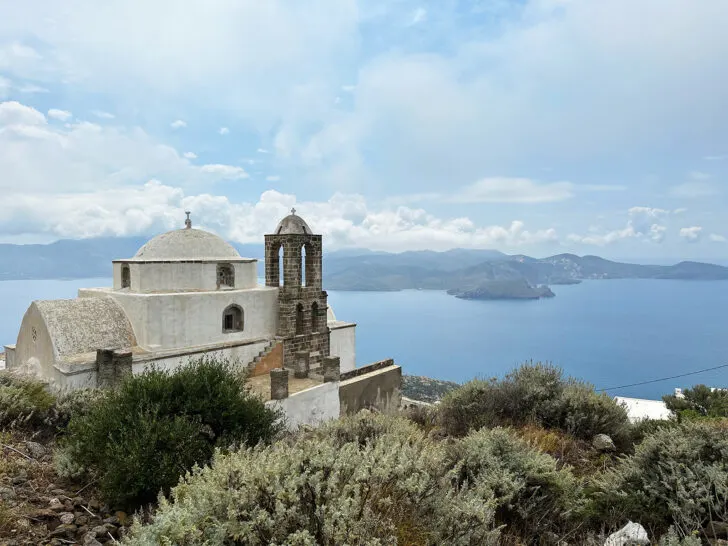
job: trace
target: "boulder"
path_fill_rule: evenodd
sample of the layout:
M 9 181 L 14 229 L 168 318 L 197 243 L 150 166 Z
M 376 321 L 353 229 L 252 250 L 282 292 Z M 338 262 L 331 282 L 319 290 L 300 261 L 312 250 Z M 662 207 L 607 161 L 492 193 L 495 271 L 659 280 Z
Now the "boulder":
M 609 536 L 603 546 L 626 546 L 649 545 L 650 541 L 646 530 L 640 524 L 629 521 L 623 528 Z
M 42 445 L 36 442 L 28 441 L 26 444 L 26 449 L 31 457 L 36 459 L 40 459 L 44 457 L 47 452 L 46 448 Z
M 611 437 L 605 434 L 596 434 L 592 440 L 592 444 L 595 449 L 602 452 L 615 451 L 616 447 Z

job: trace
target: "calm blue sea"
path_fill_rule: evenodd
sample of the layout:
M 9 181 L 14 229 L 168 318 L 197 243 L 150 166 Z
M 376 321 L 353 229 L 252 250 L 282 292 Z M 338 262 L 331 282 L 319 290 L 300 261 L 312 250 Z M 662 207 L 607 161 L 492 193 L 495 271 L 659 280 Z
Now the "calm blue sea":
M 338 319 L 357 322 L 357 355 L 360 365 L 391 356 L 409 373 L 462 382 L 475 377 L 501 376 L 521 362 L 531 359 L 554 362 L 570 374 L 588 380 L 600 389 L 670 376 L 728 363 L 728 282 L 634 280 L 586 281 L 579 285 L 553 287 L 556 298 L 534 301 L 472 301 L 460 300 L 438 291 L 407 291 L 382 293 L 329 291 L 329 299 Z M 86 279 L 69 281 L 0 281 L 0 344 L 14 343 L 22 316 L 31 300 L 74 297 L 79 287 L 110 286 L 110 279 Z M 700 382 L 712 385 L 728 386 L 728 368 L 679 380 L 615 390 L 612 394 L 656 398 L 678 386 L 687 386 Z

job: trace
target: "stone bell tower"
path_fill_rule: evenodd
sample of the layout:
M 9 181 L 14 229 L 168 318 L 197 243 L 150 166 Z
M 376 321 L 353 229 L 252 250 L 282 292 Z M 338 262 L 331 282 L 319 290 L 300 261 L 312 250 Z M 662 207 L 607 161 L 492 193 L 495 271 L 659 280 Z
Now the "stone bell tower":
M 313 234 L 306 222 L 292 209 L 291 214 L 282 219 L 273 234 L 265 235 L 265 265 L 266 287 L 279 287 L 278 304 L 278 326 L 277 337 L 283 341 L 284 349 L 283 364 L 285 368 L 293 369 L 297 358 L 304 352 L 308 354 L 309 366 L 314 369 L 320 367 L 324 357 L 329 356 L 330 338 L 327 320 L 327 294 L 322 288 L 322 236 Z

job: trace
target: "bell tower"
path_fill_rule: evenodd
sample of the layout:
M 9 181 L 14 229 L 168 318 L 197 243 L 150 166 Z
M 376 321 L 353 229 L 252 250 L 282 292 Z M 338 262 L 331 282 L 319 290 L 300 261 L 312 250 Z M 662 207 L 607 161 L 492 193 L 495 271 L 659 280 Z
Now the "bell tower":
M 279 223 L 274 233 L 265 235 L 265 268 L 266 286 L 279 288 L 278 299 L 278 327 L 277 336 L 283 341 L 284 347 L 283 364 L 285 368 L 294 368 L 297 353 L 307 352 L 311 368 L 321 367 L 323 357 L 329 356 L 330 346 L 330 338 L 327 320 L 327 294 L 322 288 L 322 236 L 313 234 L 306 222 L 293 210 Z

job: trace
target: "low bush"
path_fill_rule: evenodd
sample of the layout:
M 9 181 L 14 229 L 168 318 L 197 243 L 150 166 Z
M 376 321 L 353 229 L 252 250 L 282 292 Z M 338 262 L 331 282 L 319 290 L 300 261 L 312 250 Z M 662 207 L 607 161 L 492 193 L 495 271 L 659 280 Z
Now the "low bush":
M 692 532 L 707 529 L 711 522 L 728 523 L 728 420 L 688 422 L 677 426 L 659 428 L 643 440 L 636 448 L 634 454 L 623 458 L 616 466 L 605 471 L 596 481 L 596 489 L 589 510 L 595 519 L 617 525 L 630 518 L 643 524 L 656 536 L 666 532 L 671 526 L 680 537 L 689 536 Z
M 58 471 L 66 475 L 79 475 L 83 470 L 97 478 L 102 493 L 108 501 L 123 506 L 133 506 L 154 500 L 160 490 L 167 492 L 194 464 L 206 464 L 211 458 L 216 447 L 226 448 L 241 444 L 253 445 L 271 440 L 280 430 L 279 415 L 246 390 L 245 379 L 229 362 L 204 357 L 172 373 L 154 369 L 126 379 L 116 390 L 110 391 L 90 405 L 87 411 L 74 414 L 61 444 L 63 451 L 56 458 Z
M 561 370 L 550 365 L 532 363 L 524 365 L 510 373 L 502 380 L 478 380 L 472 381 L 446 395 L 439 407 L 440 421 L 450 435 L 464 436 L 468 431 L 486 427 L 535 424 L 545 428 L 557 428 L 584 440 L 591 440 L 594 435 L 601 433 L 610 435 L 617 445 L 623 448 L 629 447 L 630 427 L 625 409 L 618 405 L 606 394 L 595 392 L 591 385 L 569 378 L 564 378 Z
M 365 415 L 345 419 L 294 441 L 277 443 L 268 447 L 260 446 L 225 455 L 218 453 L 210 468 L 197 468 L 172 490 L 172 502 L 162 500 L 150 526 L 134 526 L 129 543 L 141 546 L 163 544 L 214 544 L 233 543 L 250 545 L 427 544 L 499 544 L 499 532 L 493 523 L 492 492 L 476 499 L 469 491 L 464 494 L 449 486 L 443 479 L 446 456 L 443 444 L 429 442 L 423 433 L 399 417 Z
M 53 408 L 56 402 L 56 398 L 50 391 L 47 384 L 32 378 L 16 375 L 9 372 L 0 372 L 0 429 L 21 429 L 36 428 L 49 423 Z
M 581 484 L 574 476 L 568 466 L 559 468 L 554 458 L 531 447 L 511 430 L 496 428 L 482 430 L 470 434 L 459 442 L 452 444 L 449 454 L 451 461 L 449 476 L 457 489 L 472 488 L 478 491 L 493 492 L 496 509 L 496 522 L 507 526 L 508 532 L 528 541 L 539 539 L 545 543 L 566 536 L 577 524 L 575 517 L 583 501 Z
M 728 390 L 716 389 L 712 390 L 708 387 L 704 385 L 697 385 L 692 388 L 684 389 L 680 398 L 675 395 L 669 395 L 663 396 L 663 399 L 669 409 L 677 415 L 678 420 L 686 420 L 705 417 L 712 418 L 721 418 L 728 417 Z

